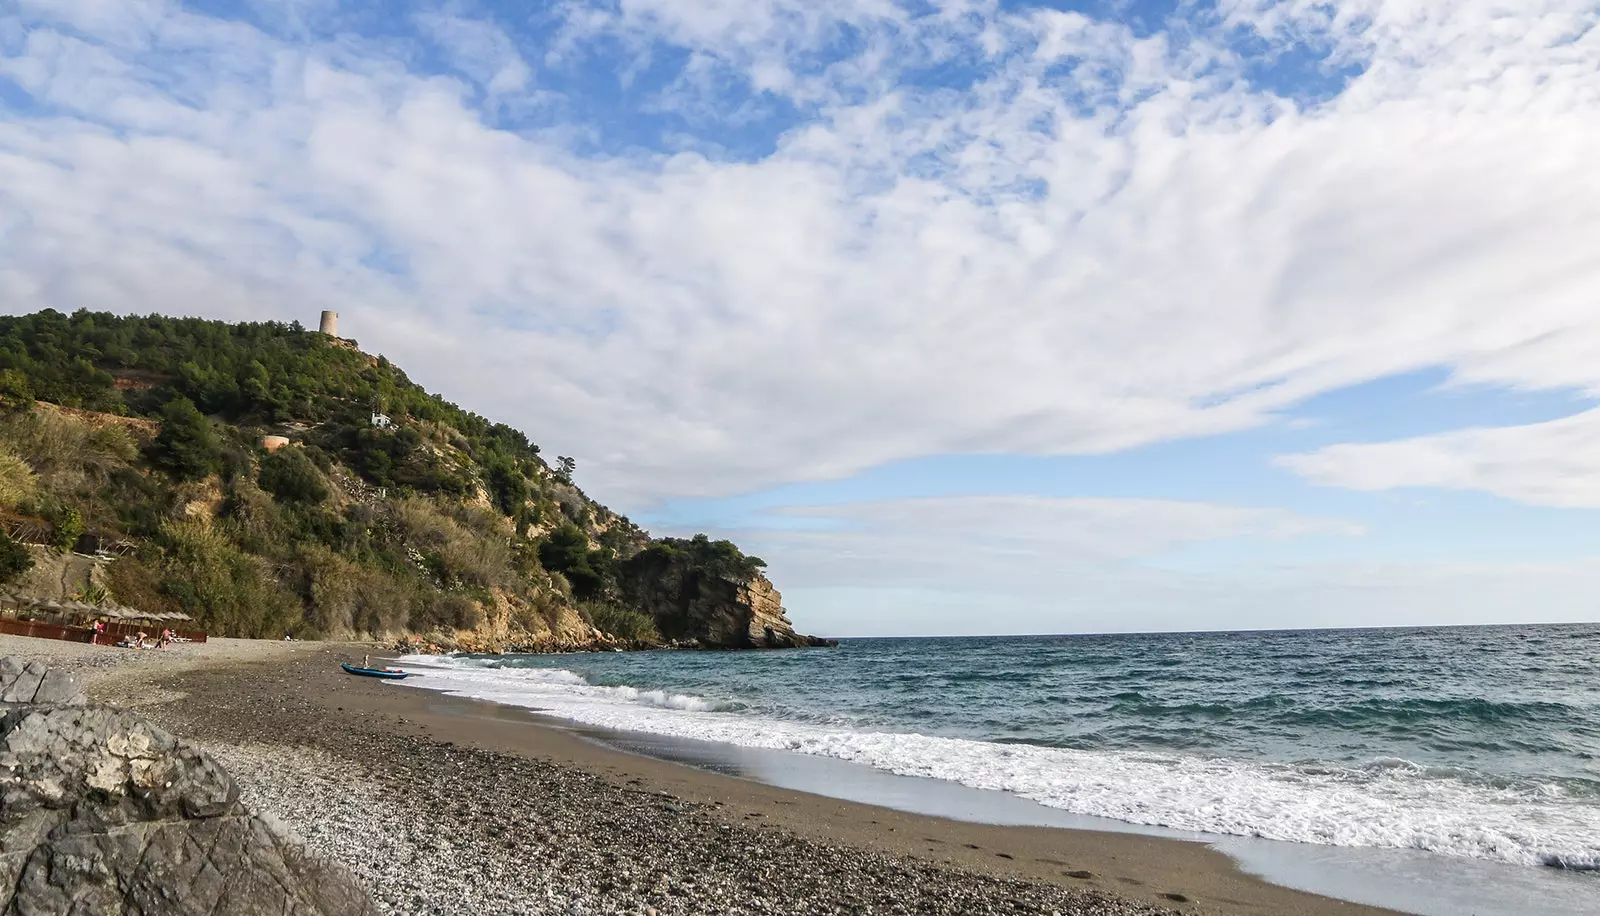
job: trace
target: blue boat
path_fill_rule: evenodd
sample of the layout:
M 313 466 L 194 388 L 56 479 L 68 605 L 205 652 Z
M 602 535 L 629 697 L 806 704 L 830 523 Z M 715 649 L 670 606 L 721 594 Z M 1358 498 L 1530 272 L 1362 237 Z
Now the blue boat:
M 341 668 L 349 674 L 372 677 L 383 679 L 403 679 L 409 676 L 409 672 L 398 669 L 391 669 L 387 668 L 379 669 L 367 668 L 356 666 L 346 663 L 341 663 Z

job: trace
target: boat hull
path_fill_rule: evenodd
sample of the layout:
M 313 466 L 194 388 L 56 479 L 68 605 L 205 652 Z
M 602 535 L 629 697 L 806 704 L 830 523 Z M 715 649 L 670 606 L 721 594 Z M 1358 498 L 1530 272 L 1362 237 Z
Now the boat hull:
M 403 679 L 409 676 L 409 672 L 357 667 L 346 663 L 341 663 L 341 668 L 347 673 L 354 675 L 394 680 Z

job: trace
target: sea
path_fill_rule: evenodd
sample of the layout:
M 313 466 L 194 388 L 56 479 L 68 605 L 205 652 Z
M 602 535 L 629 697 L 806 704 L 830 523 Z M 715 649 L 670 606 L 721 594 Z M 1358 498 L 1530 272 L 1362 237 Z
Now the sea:
M 958 638 L 849 639 L 828 650 L 412 657 L 415 686 L 518 706 L 619 735 L 644 735 L 839 761 L 873 771 L 1024 800 L 1044 812 L 1189 838 L 1262 841 L 1218 846 L 1248 861 L 1251 849 L 1302 849 L 1324 872 L 1302 883 L 1310 889 L 1425 912 L 1429 893 L 1386 895 L 1353 871 L 1389 849 L 1411 865 L 1388 874 L 1461 886 L 1463 876 L 1483 875 L 1474 913 L 1600 912 L 1600 625 L 1529 626 Z M 1339 894 L 1345 883 L 1372 885 L 1362 893 Z M 1493 901 L 1496 886 L 1512 896 L 1502 908 Z

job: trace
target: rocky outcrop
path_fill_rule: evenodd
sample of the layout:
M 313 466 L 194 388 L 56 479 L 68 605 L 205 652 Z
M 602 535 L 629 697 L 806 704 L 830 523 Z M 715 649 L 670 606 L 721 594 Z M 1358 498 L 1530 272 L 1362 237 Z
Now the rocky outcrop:
M 698 609 L 700 617 L 713 632 L 729 634 L 734 644 L 760 648 L 787 648 L 837 645 L 835 641 L 800 634 L 795 631 L 781 603 L 781 595 L 765 576 L 757 574 L 742 582 L 714 582 L 710 590 L 713 596 L 731 586 L 731 593 L 722 601 L 706 601 L 704 593 Z
M 629 605 L 651 613 L 663 638 L 677 644 L 723 649 L 816 647 L 837 645 L 835 641 L 796 633 L 782 605 L 780 594 L 763 574 L 749 570 L 719 571 L 685 556 L 645 552 L 630 564 L 624 584 Z
M 241 806 L 234 781 L 211 757 L 127 711 L 85 704 L 82 690 L 67 676 L 38 664 L 0 658 L 0 912 L 8 916 L 55 914 L 122 916 L 367 916 L 376 912 L 366 892 L 342 869 L 309 857 L 294 840 Z

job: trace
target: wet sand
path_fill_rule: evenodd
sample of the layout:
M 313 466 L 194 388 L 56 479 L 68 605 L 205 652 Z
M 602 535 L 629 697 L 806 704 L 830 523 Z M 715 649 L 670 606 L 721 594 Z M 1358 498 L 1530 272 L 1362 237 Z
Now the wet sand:
M 163 659 L 142 658 L 91 668 L 90 693 L 107 702 L 141 705 L 157 722 L 212 749 L 236 772 L 250 802 L 281 817 L 314 846 L 353 864 L 389 912 L 584 913 L 1185 913 L 1355 916 L 1393 912 L 1273 886 L 1240 872 L 1228 857 L 1201 844 L 1125 833 L 988 825 L 915 814 L 798 792 L 616 749 L 528 712 L 345 675 L 336 663 L 359 660 L 368 649 L 357 646 L 221 641 L 203 654 L 180 646 Z M 104 649 L 75 646 L 51 660 L 81 668 Z M 393 833 L 379 842 L 351 841 L 351 834 L 383 825 Z M 486 893 L 457 910 L 463 887 Z M 14 641 L 0 643 L 0 652 L 27 655 Z

